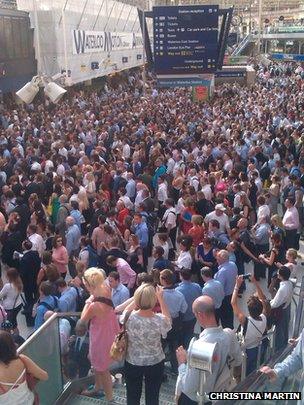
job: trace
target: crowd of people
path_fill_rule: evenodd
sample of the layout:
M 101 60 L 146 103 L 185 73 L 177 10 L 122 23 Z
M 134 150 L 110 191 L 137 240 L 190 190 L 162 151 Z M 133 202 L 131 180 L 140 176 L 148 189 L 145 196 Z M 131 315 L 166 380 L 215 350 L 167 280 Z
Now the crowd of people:
M 226 365 L 227 355 L 232 358 L 233 367 L 220 367 L 222 389 L 226 388 L 231 369 L 240 366 L 240 350 L 235 331 L 239 323 L 242 343 L 247 355 L 247 375 L 257 367 L 259 345 L 267 346 L 267 331 L 275 323 L 275 350 L 287 346 L 292 295 L 298 269 L 297 254 L 303 229 L 304 157 L 304 68 L 297 63 L 256 66 L 257 82 L 249 88 L 227 83 L 216 88 L 212 100 L 202 104 L 193 102 L 188 89 L 157 90 L 153 75 L 144 83 L 139 72 L 132 72 L 124 79 L 99 91 L 72 91 L 58 106 L 45 102 L 34 105 L 2 105 L 0 109 L 0 239 L 2 247 L 2 287 L 0 291 L 2 324 L 18 338 L 18 320 L 23 313 L 28 325 L 37 329 L 55 312 L 70 313 L 83 312 L 76 326 L 72 316 L 61 320 L 62 353 L 66 356 L 66 375 L 85 376 L 92 365 L 95 375 L 95 387 L 84 391 L 84 395 L 99 395 L 102 389 L 108 401 L 113 401 L 110 348 L 123 323 L 130 339 L 124 369 L 128 405 L 140 404 L 143 377 L 146 384 L 146 405 L 158 404 L 159 388 L 165 379 L 164 360 L 169 361 L 172 373 L 178 377 L 176 394 L 180 405 L 197 403 L 198 373 L 187 366 L 186 351 L 198 325 L 204 329 L 199 338 L 209 342 L 221 342 L 220 364 Z M 244 313 L 238 305 L 250 280 L 257 291 L 247 302 L 248 310 Z M 75 367 L 82 347 L 82 364 Z M 216 382 L 207 380 L 209 392 Z M 267 291 L 261 284 L 267 276 Z

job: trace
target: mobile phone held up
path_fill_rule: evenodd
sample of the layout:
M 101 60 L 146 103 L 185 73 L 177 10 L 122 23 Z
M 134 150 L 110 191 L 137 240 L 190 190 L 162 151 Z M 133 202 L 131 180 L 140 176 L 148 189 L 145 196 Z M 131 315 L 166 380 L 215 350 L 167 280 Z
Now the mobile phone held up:
M 251 281 L 251 274 L 244 274 L 243 276 L 243 280 L 246 280 Z

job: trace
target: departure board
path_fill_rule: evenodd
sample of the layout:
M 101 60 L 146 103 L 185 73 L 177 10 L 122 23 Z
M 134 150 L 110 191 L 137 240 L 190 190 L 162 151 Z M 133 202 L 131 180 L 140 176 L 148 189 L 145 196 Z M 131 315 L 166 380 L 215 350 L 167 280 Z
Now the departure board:
M 206 6 L 196 5 L 190 6 L 162 6 L 153 8 L 153 33 L 154 51 L 155 71 L 158 75 L 162 74 L 166 75 L 214 73 L 217 69 L 218 53 L 218 29 L 219 9 L 218 5 L 210 5 Z

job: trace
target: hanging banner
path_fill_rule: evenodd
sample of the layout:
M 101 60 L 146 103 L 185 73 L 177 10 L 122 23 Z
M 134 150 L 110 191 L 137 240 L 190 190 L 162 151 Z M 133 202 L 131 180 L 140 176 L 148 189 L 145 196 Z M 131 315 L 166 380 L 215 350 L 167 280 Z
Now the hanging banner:
M 72 30 L 73 54 L 88 54 L 93 53 L 108 52 L 120 50 L 130 50 L 142 47 L 143 43 L 141 34 L 121 32 L 90 31 L 82 30 Z

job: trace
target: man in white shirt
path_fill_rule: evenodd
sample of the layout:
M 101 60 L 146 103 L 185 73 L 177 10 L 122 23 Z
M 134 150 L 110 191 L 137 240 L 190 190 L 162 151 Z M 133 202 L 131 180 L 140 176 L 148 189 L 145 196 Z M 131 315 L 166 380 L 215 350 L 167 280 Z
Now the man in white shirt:
M 136 188 L 137 193 L 135 199 L 135 208 L 138 209 L 140 204 L 142 203 L 143 199 L 143 190 L 148 188 L 146 186 L 144 183 L 137 183 Z
M 160 176 L 158 179 L 157 200 L 158 198 L 159 206 L 160 206 L 163 204 L 168 197 L 168 189 L 167 184 L 163 176 Z
M 165 206 L 166 210 L 162 218 L 161 223 L 161 227 L 165 228 L 172 244 L 172 246 L 170 249 L 172 254 L 172 250 L 175 250 L 175 245 L 177 229 L 177 217 L 174 206 L 174 200 L 170 198 L 168 198 L 165 202 Z
M 199 186 L 199 179 L 197 175 L 196 169 L 192 168 L 194 169 L 191 169 L 188 177 L 189 182 L 192 187 L 194 187 L 194 188 L 197 193 Z
M 285 201 L 285 206 L 286 210 L 282 221 L 285 229 L 286 235 L 286 248 L 292 248 L 298 250 L 299 246 L 298 247 L 298 242 L 297 233 L 300 226 L 299 214 L 298 210 L 295 206 L 295 201 L 291 198 L 287 198 Z
M 201 177 L 200 184 L 202 185 L 201 190 L 204 194 L 206 200 L 211 201 L 212 195 L 212 191 L 211 186 L 204 177 L 202 179 Z
M 208 226 L 211 220 L 216 220 L 218 221 L 220 226 L 219 230 L 224 233 L 230 234 L 230 226 L 228 217 L 225 213 L 226 208 L 225 208 L 223 204 L 218 204 L 215 206 L 215 210 L 205 216 L 205 221 Z
M 122 155 L 125 160 L 129 159 L 131 154 L 131 150 L 129 144 L 125 141 L 127 140 L 123 139 Z
M 44 251 L 45 251 L 46 247 L 45 243 L 42 237 L 42 236 L 37 233 L 37 226 L 32 224 L 31 223 L 28 227 L 27 232 L 28 238 L 32 244 L 32 250 L 36 250 L 41 258 Z
M 283 266 L 278 270 L 278 274 L 277 276 L 280 281 L 280 285 L 278 290 L 274 298 L 270 301 L 270 305 L 272 309 L 276 308 L 280 313 L 276 321 L 275 336 L 275 351 L 279 350 L 285 347 L 288 343 L 289 334 L 289 330 L 291 303 L 292 298 L 293 294 L 293 283 L 289 280 L 290 274 L 290 270 L 287 266 Z

